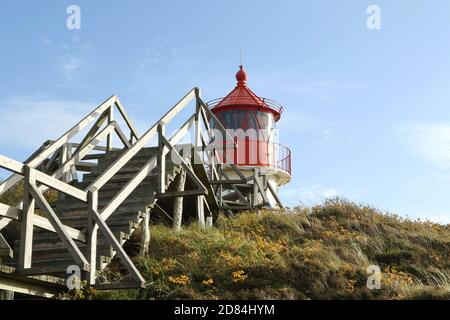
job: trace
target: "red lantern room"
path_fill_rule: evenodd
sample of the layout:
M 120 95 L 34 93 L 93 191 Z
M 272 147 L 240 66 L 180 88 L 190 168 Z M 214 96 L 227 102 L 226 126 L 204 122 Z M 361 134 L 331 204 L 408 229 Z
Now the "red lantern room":
M 208 105 L 214 114 L 224 127 L 230 131 L 237 143 L 237 150 L 226 150 L 226 154 L 222 155 L 224 163 L 232 163 L 237 165 L 242 168 L 249 168 L 258 167 L 272 169 L 275 175 L 285 176 L 283 180 L 290 180 L 291 168 L 291 154 L 289 149 L 277 143 L 276 123 L 280 120 L 283 109 L 281 105 L 272 100 L 257 96 L 247 85 L 248 76 L 242 65 L 239 70 L 236 75 L 237 85 L 225 98 L 216 99 L 209 102 Z M 216 127 L 213 122 L 210 127 Z

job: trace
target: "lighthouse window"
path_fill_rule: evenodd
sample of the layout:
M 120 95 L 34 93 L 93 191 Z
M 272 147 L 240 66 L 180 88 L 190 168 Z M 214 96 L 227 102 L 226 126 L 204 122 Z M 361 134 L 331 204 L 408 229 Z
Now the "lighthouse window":
M 244 130 L 255 129 L 259 135 L 261 129 L 267 132 L 274 128 L 274 121 L 273 114 L 268 112 L 264 112 L 253 110 L 227 110 L 216 114 L 219 121 L 223 124 L 225 128 L 230 129 L 240 129 Z M 268 139 L 267 134 L 263 134 L 264 136 L 259 137 L 259 139 Z M 213 121 L 211 123 L 211 127 L 216 127 Z

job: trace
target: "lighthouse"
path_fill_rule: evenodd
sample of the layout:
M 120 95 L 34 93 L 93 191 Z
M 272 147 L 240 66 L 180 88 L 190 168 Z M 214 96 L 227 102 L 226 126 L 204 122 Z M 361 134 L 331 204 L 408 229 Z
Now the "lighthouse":
M 223 136 L 223 150 L 219 152 L 224 164 L 224 170 L 231 178 L 238 178 L 232 166 L 236 166 L 246 176 L 252 176 L 257 169 L 276 194 L 279 188 L 291 180 L 291 152 L 289 148 L 279 143 L 278 138 L 277 123 L 281 118 L 283 107 L 278 103 L 272 100 L 258 96 L 247 85 L 248 77 L 244 67 L 240 66 L 236 76 L 237 83 L 234 89 L 226 96 L 208 102 L 208 106 L 217 119 L 227 131 L 234 141 L 235 147 L 231 148 Z M 277 202 L 272 192 L 267 191 L 266 197 L 271 207 L 277 207 Z M 211 121 L 210 127 L 215 128 L 219 125 Z

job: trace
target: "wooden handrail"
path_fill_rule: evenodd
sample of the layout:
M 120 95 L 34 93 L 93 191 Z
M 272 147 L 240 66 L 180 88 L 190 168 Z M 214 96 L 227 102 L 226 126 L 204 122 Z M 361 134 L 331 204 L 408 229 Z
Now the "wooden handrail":
M 196 87 L 188 93 L 173 107 L 153 126 L 136 141 L 132 147 L 127 150 L 117 159 L 112 163 L 108 169 L 104 172 L 92 183 L 90 185 L 87 190 L 95 191 L 99 190 L 129 161 L 157 134 L 158 126 L 159 123 L 163 123 L 167 124 L 191 101 L 195 98 Z
M 136 139 L 138 139 L 138 134 L 136 129 L 129 117 L 120 101 L 115 94 L 106 100 L 58 139 L 53 141 L 49 140 L 40 147 L 27 161 L 27 165 L 33 168 L 38 166 L 46 159 L 54 153 L 72 138 L 90 124 L 96 119 L 104 114 L 104 112 L 116 105 L 125 122 Z M 0 184 L 0 195 L 9 189 L 22 179 L 21 175 L 15 173 Z M 122 133 L 118 130 L 115 130 L 123 142 L 124 137 Z M 76 147 L 80 147 L 77 143 Z M 39 149 L 43 149 L 39 153 Z M 49 143 L 51 143 L 47 146 L 44 146 Z M 83 146 L 82 142 L 81 146 Z

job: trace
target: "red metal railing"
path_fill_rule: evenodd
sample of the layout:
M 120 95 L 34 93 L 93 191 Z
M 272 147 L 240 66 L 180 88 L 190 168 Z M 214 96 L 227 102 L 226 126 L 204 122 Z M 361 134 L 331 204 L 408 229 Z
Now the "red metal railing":
M 277 143 L 273 143 L 277 151 L 274 154 L 275 158 L 274 165 L 275 168 L 288 172 L 290 176 L 291 174 L 291 160 L 292 162 L 291 154 L 291 150 L 287 147 L 281 144 Z
M 291 175 L 291 152 L 289 148 L 281 144 L 264 140 L 251 140 L 247 138 L 241 140 L 237 140 L 237 145 L 236 149 L 230 147 L 230 144 L 223 143 L 223 150 L 216 149 L 220 158 L 222 159 L 223 163 L 232 163 L 239 166 L 253 166 L 273 168 L 284 171 Z M 221 143 L 218 144 L 220 147 Z
M 248 97 L 239 97 L 235 99 L 229 98 L 223 103 L 223 107 L 236 105 L 243 106 L 256 106 L 254 105 L 262 102 L 261 107 L 265 108 L 270 109 L 276 113 L 280 114 L 283 112 L 283 108 L 280 104 L 273 100 L 261 97 L 261 102 Z M 206 103 L 210 109 L 213 109 L 219 105 L 226 98 L 217 98 Z

